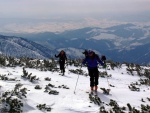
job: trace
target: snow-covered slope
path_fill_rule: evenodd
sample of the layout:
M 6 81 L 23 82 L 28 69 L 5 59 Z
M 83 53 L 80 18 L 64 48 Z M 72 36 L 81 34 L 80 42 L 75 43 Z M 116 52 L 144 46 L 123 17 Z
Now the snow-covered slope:
M 116 101 L 119 106 L 121 107 L 125 106 L 126 110 L 123 111 L 126 113 L 130 112 L 127 106 L 127 103 L 130 103 L 131 106 L 134 107 L 139 110 L 141 109 L 141 104 L 146 105 L 150 105 L 150 100 L 148 100 L 150 92 L 150 86 L 140 85 L 138 85 L 138 88 L 140 88 L 140 91 L 131 91 L 129 88 L 130 84 L 134 83 L 139 81 L 140 78 L 144 78 L 146 77 L 141 77 L 137 75 L 134 71 L 133 75 L 129 74 L 126 69 L 128 68 L 124 65 L 123 64 L 121 68 L 115 68 L 114 70 L 110 69 L 110 67 L 106 70 L 102 68 L 99 68 L 99 71 L 102 72 L 107 71 L 108 75 L 111 75 L 111 77 L 108 77 L 108 81 L 106 77 L 100 77 L 99 79 L 98 92 L 98 96 L 101 100 L 103 103 L 99 106 L 90 101 L 89 96 L 90 89 L 89 82 L 89 76 L 80 75 L 73 73 L 72 73 L 68 70 L 73 70 L 80 69 L 80 67 L 71 66 L 67 66 L 65 76 L 61 76 L 59 72 L 45 71 L 40 71 L 37 69 L 26 68 L 25 70 L 29 73 L 33 73 L 31 74 L 34 75 L 40 79 L 34 82 L 31 82 L 28 80 L 20 76 L 23 75 L 23 68 L 21 67 L 12 67 L 14 68 L 6 67 L 0 67 L 0 75 L 4 75 L 9 78 L 15 78 L 16 80 L 17 81 L 0 80 L 1 91 L 0 92 L 1 94 L 7 91 L 12 91 L 10 90 L 14 89 L 15 85 L 19 83 L 23 85 L 21 88 L 27 88 L 27 91 L 26 98 L 24 97 L 20 100 L 24 103 L 23 109 L 23 113 L 47 113 L 47 112 L 43 110 L 39 110 L 36 106 L 40 104 L 46 104 L 46 107 L 50 107 L 52 113 L 99 113 L 101 105 L 102 107 L 103 105 L 107 111 L 112 110 L 112 108 L 109 104 L 111 99 Z M 49 83 L 49 89 L 53 90 L 54 91 L 59 92 L 58 95 L 49 94 L 48 92 L 44 92 L 45 88 Z M 109 89 L 107 88 L 111 88 L 110 95 L 103 94 L 103 91 L 99 88 L 104 88 Z M 83 72 L 87 73 L 87 69 L 86 67 L 82 67 Z M 39 85 L 42 89 L 35 89 L 35 85 Z M 78 82 L 77 84 L 76 91 L 75 87 L 78 76 L 79 76 Z M 50 81 L 46 81 L 45 78 L 48 78 L 47 77 L 52 79 Z M 111 87 L 108 86 L 108 82 L 111 86 Z M 144 102 L 140 101 L 143 99 Z M 74 92 L 75 91 L 75 95 Z
M 38 58 L 41 58 L 42 59 L 51 57 L 52 53 L 51 50 L 50 50 L 47 48 L 36 43 L 22 38 L 11 36 L 6 36 L 0 35 L 0 52 L 5 55 L 7 56 L 22 57 Z

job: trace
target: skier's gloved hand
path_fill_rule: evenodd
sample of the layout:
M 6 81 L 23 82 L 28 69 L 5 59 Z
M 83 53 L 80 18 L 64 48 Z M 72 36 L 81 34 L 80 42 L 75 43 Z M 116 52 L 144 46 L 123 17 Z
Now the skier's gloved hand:
M 55 56 L 56 58 L 56 53 Z

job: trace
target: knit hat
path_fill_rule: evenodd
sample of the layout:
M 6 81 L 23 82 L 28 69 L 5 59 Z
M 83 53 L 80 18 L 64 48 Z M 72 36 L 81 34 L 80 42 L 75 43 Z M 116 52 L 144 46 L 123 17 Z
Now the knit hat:
M 89 55 L 93 53 L 95 53 L 91 50 L 89 50 L 88 53 Z

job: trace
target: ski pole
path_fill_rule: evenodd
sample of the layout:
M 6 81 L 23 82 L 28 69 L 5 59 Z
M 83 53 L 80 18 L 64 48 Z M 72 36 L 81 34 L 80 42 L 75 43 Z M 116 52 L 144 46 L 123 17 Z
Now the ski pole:
M 68 69 L 68 73 L 69 75 L 68 63 L 67 61 L 65 64 L 65 69 Z
M 106 66 L 105 70 L 107 74 L 107 67 L 106 62 L 106 58 L 103 58 L 104 63 Z M 107 77 L 108 89 L 109 87 L 108 92 L 112 89 L 110 89 L 110 85 L 108 80 L 108 76 L 106 74 Z
M 76 89 L 79 77 L 79 73 L 78 76 L 78 78 L 77 79 L 75 88 L 74 93 L 75 94 Z M 82 67 L 82 66 L 81 64 L 80 71 Z
M 67 62 L 67 64 L 68 74 L 70 74 L 68 64 L 69 66 L 69 62 Z
M 106 74 L 107 78 L 108 87 L 109 89 L 108 88 L 109 92 L 111 89 L 110 89 L 110 85 L 108 80 L 108 76 Z M 107 68 L 106 70 L 107 66 L 106 66 L 105 70 L 107 74 Z

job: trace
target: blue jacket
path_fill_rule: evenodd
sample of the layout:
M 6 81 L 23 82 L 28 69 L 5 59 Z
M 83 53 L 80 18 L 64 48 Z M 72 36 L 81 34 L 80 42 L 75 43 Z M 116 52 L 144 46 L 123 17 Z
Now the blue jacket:
M 95 58 L 91 58 L 88 56 L 84 59 L 82 63 L 84 66 L 86 63 L 89 69 L 96 68 L 99 62 L 103 67 L 104 65 L 104 64 L 96 54 L 94 57 Z

